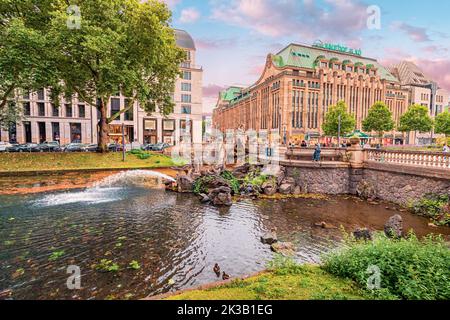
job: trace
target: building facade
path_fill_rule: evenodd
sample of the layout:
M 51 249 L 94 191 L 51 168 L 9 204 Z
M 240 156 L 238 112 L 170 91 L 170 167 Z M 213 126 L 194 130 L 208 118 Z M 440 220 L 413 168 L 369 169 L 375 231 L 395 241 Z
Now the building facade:
M 189 138 L 195 143 L 202 143 L 202 85 L 203 69 L 196 65 L 196 48 L 193 39 L 185 30 L 175 30 L 178 46 L 185 50 L 187 54 L 187 60 L 180 65 L 181 76 L 177 79 L 173 98 L 175 105 L 174 113 L 166 117 L 158 113 L 148 114 L 136 102 L 132 108 L 110 124 L 110 142 L 122 142 L 122 123 L 125 127 L 125 143 L 137 142 L 143 144 L 166 142 L 172 145 L 177 144 L 180 140 Z M 45 141 L 58 141 L 62 144 L 77 142 L 88 144 L 98 143 L 98 112 L 96 108 L 79 100 L 76 96 L 61 98 L 60 107 L 55 107 L 50 98 L 49 90 L 42 89 L 37 92 L 27 93 L 19 97 L 19 101 L 23 108 L 23 115 L 21 121 L 9 124 L 9 129 L 1 129 L 1 141 L 8 141 L 12 143 L 41 143 Z M 130 100 L 119 93 L 108 102 L 108 117 L 123 109 L 128 108 Z
M 426 106 L 429 111 L 429 115 L 433 118 L 446 110 L 450 96 L 448 91 L 439 87 L 437 83 L 432 78 L 428 76 L 417 66 L 413 63 L 408 61 L 404 61 L 389 68 L 392 73 L 398 78 L 403 88 L 407 89 L 409 96 L 408 105 L 416 104 Z M 421 144 L 425 144 L 432 143 L 433 139 L 436 136 L 431 132 L 427 133 L 412 134 L 410 138 L 416 140 Z
M 214 127 L 220 130 L 237 129 L 276 132 L 287 141 L 294 140 L 316 140 L 323 135 L 322 125 L 328 108 L 340 101 L 345 101 L 349 112 L 355 116 L 357 129 L 362 129 L 362 122 L 367 116 L 370 108 L 376 101 L 383 101 L 390 109 L 397 124 L 408 105 L 408 90 L 402 87 L 398 79 L 374 59 L 363 57 L 359 51 L 336 45 L 318 43 L 312 46 L 291 44 L 275 55 L 268 54 L 263 74 L 253 86 L 243 89 L 233 87 L 221 93 L 213 115 Z M 392 132 L 391 139 L 402 140 L 403 134 Z

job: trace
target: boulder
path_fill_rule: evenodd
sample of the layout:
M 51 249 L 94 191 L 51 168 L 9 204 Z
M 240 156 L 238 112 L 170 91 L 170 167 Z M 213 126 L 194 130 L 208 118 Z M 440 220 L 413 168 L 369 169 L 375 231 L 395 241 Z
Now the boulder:
M 191 193 L 193 192 L 193 188 L 194 180 L 190 177 L 186 175 L 178 175 L 176 181 L 177 179 L 177 184 L 178 192 L 183 193 Z
M 338 228 L 334 226 L 323 221 L 319 222 L 318 222 L 314 224 L 314 226 L 325 229 L 336 229 Z
M 211 201 L 211 200 L 208 196 L 208 195 L 201 193 L 200 195 L 199 193 L 199 198 L 202 203 L 207 203 Z
M 286 170 L 283 166 L 279 171 L 277 178 L 277 185 L 281 185 L 283 180 L 285 179 L 286 174 Z
M 286 195 L 287 194 L 291 194 L 294 190 L 295 186 L 290 184 L 281 184 L 279 188 L 279 192 L 282 194 Z
M 218 188 L 211 190 L 208 196 L 214 205 L 219 206 L 232 206 L 231 188 L 223 186 Z
M 295 195 L 299 195 L 301 194 L 301 190 L 300 186 L 296 186 L 294 189 L 293 194 Z
M 353 233 L 354 238 L 357 240 L 373 241 L 372 240 L 373 238 L 372 233 L 369 229 L 365 228 L 357 228 Z
M 268 181 L 262 184 L 261 188 L 265 195 L 272 196 L 276 194 L 277 190 L 277 185 L 272 181 Z
M 241 179 L 245 177 L 249 172 L 251 168 L 250 164 L 247 163 L 241 166 L 236 167 L 232 172 L 235 177 L 239 179 Z
M 0 292 L 0 300 L 5 300 L 10 298 L 12 294 L 12 291 L 9 289 L 1 291 Z
M 397 214 L 389 218 L 384 227 L 384 231 L 386 236 L 392 238 L 399 238 L 402 236 L 403 230 L 403 220 L 401 216 Z
M 276 242 L 271 245 L 271 250 L 277 253 L 281 254 L 285 256 L 291 256 L 295 255 L 294 245 L 292 243 L 288 242 Z
M 271 245 L 277 242 L 278 242 L 277 236 L 275 232 L 268 232 L 261 236 L 261 241 L 263 244 L 267 244 Z

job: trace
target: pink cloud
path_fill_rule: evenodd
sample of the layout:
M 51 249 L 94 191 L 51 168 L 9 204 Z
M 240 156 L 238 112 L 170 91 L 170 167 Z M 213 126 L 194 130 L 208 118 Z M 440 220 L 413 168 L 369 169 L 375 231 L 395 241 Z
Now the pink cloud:
M 412 40 L 416 42 L 427 42 L 432 40 L 429 37 L 428 32 L 426 28 L 424 28 L 413 26 L 403 22 L 398 22 L 393 24 L 393 28 L 401 31 L 407 34 L 410 38 Z
M 349 39 L 353 37 L 355 33 L 365 28 L 367 19 L 366 6 L 357 0 L 326 0 L 328 8 L 318 7 L 313 0 L 286 0 L 282 1 L 276 0 L 234 0 L 232 1 L 216 1 L 216 5 L 213 9 L 212 18 L 233 25 L 244 27 L 264 35 L 274 37 L 296 35 L 304 39 L 313 40 L 319 35 L 325 36 L 331 38 L 341 38 Z
M 215 84 L 210 84 L 208 85 L 203 87 L 203 96 L 209 98 L 218 98 L 218 95 L 219 93 L 227 88 L 226 86 L 222 86 Z
M 193 23 L 197 21 L 199 19 L 201 15 L 199 11 L 197 9 L 193 8 L 186 8 L 181 11 L 181 15 L 179 21 L 182 23 Z

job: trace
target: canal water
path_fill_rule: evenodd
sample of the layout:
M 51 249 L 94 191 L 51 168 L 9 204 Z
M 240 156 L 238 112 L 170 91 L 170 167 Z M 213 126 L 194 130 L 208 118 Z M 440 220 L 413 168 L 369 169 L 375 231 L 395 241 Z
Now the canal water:
M 279 240 L 294 242 L 296 249 L 296 259 L 300 262 L 318 263 L 323 254 L 339 245 L 342 236 L 339 226 L 351 230 L 361 226 L 381 231 L 385 221 L 396 213 L 403 215 L 406 229 L 413 229 L 420 236 L 432 233 L 450 234 L 449 228 L 430 228 L 427 220 L 402 211 L 391 204 L 375 203 L 369 204 L 353 197 L 333 197 L 326 199 L 302 199 L 241 201 L 228 208 L 219 208 L 200 204 L 195 196 L 165 192 L 161 184 L 167 176 L 147 171 L 134 171 L 114 174 L 87 188 L 39 193 L 0 195 L 0 290 L 12 290 L 12 299 L 136 299 L 200 285 L 218 280 L 212 269 L 216 262 L 233 278 L 261 271 L 274 256 L 269 247 L 261 243 L 260 236 L 276 227 Z M 81 269 L 81 290 L 67 289 L 67 268 L 73 264 Z M 118 272 L 100 272 L 96 268 L 103 258 L 120 267 Z M 323 221 L 337 228 L 323 229 L 314 225 Z M 139 269 L 129 267 L 132 261 L 137 262 Z

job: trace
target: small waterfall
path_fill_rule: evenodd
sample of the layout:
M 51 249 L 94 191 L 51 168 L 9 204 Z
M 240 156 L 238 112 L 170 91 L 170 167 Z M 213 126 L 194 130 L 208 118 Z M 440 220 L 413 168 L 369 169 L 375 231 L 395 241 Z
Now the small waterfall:
M 158 172 L 146 170 L 136 170 L 132 171 L 126 171 L 115 174 L 95 183 L 93 186 L 88 188 L 83 191 L 71 191 L 63 193 L 53 194 L 47 195 L 33 203 L 40 207 L 49 207 L 76 203 L 97 204 L 118 201 L 124 196 L 121 190 L 128 186 L 133 186 L 156 187 L 161 186 L 165 180 L 172 181 L 176 181 L 172 177 Z

